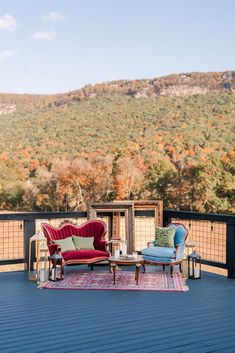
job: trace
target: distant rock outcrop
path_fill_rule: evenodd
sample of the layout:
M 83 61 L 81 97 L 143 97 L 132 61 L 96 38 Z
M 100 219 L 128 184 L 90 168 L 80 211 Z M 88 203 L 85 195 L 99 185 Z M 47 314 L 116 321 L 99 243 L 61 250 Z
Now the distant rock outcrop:
M 85 99 L 92 99 L 103 96 L 124 95 L 136 98 L 163 96 L 186 96 L 219 92 L 226 91 L 235 92 L 235 71 L 228 71 L 224 72 L 196 73 L 197 72 L 189 73 L 175 74 L 150 80 L 149 79 L 131 80 L 121 80 L 101 83 L 93 85 L 89 85 L 85 86 L 81 89 L 57 96 L 57 100 L 51 104 L 57 106 L 67 104 L 71 102 L 79 102 Z
M 186 96 L 211 93 L 228 91 L 227 92 L 235 93 L 235 71 L 199 73 L 198 72 L 175 74 L 153 79 L 125 80 L 119 80 L 95 84 L 96 85 L 87 85 L 80 89 L 66 93 L 50 95 L 16 94 L 8 94 L 4 93 L 0 94 L 0 114 L 11 114 L 21 106 L 27 107 L 29 109 L 33 109 L 36 107 L 62 107 L 74 103 L 78 103 L 84 100 L 108 96 L 128 96 L 136 99 L 161 96 Z
M 1 105 L 0 103 L 0 115 L 5 115 L 13 113 L 16 111 L 16 105 L 14 104 L 6 104 L 2 103 Z

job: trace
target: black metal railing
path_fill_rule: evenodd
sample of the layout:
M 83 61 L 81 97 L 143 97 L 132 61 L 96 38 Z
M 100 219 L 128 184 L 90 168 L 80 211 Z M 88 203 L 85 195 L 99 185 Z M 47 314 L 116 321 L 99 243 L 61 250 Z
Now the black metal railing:
M 80 218 L 82 221 L 86 220 L 87 214 L 86 212 L 66 212 L 46 213 L 12 213 L 0 214 L 0 265 L 25 264 L 25 269 L 28 268 L 29 258 L 29 240 L 36 232 L 40 230 L 40 222 L 45 221 L 51 223 L 56 226 L 64 219 L 72 219 L 77 222 Z M 35 257 L 34 248 L 32 257 Z
M 164 225 L 173 222 L 182 222 L 189 230 L 189 236 L 196 245 L 196 249 L 201 255 L 203 264 L 228 270 L 228 278 L 235 278 L 235 216 L 231 215 L 223 215 L 178 211 L 165 210 L 163 213 L 163 219 Z M 12 213 L 0 214 L 0 265 L 25 264 L 25 268 L 28 268 L 29 252 L 29 239 L 33 235 L 40 229 L 40 222 L 45 221 L 57 226 L 63 219 L 70 219 L 79 224 L 87 220 L 87 212 L 63 212 L 49 213 L 45 212 L 43 213 Z M 146 242 L 154 238 L 154 212 L 148 211 L 135 211 L 135 242 L 138 252 L 146 246 Z M 108 224 L 109 237 L 111 232 L 112 220 L 111 214 L 106 213 L 104 214 L 99 214 L 99 218 L 104 220 Z M 32 257 L 36 254 L 33 252 Z
M 203 264 L 228 270 L 228 278 L 235 278 L 235 216 L 231 215 L 223 215 L 215 214 L 199 213 L 184 211 L 177 211 L 165 210 L 163 214 L 164 218 L 164 223 L 165 225 L 176 221 L 184 223 L 189 230 L 189 236 L 195 243 L 198 251 L 202 257 L 202 262 Z

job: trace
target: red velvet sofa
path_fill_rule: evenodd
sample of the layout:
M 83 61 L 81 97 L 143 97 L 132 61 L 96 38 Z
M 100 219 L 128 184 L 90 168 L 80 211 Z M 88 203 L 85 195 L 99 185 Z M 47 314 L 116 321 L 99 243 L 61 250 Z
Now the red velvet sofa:
M 63 258 L 62 265 L 62 274 L 64 274 L 64 265 L 81 264 L 91 264 L 92 268 L 94 263 L 109 259 L 109 253 L 107 249 L 107 243 L 104 238 L 107 232 L 107 228 L 105 223 L 101 221 L 97 220 L 91 220 L 79 226 L 76 225 L 71 222 L 65 222 L 58 228 L 53 226 L 46 223 L 42 223 L 42 229 L 45 236 L 47 240 L 47 243 L 50 255 L 53 255 L 56 251 L 61 254 Z M 81 237 L 94 237 L 94 250 L 74 250 L 62 252 L 60 246 L 53 243 L 54 240 L 64 239 L 73 235 Z

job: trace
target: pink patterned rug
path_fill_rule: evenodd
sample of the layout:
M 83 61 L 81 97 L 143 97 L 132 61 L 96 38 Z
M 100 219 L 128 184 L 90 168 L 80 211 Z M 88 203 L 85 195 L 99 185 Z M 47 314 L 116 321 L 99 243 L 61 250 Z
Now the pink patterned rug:
M 137 286 L 134 277 L 134 271 L 118 271 L 116 274 L 116 284 L 113 286 L 113 275 L 107 271 L 103 272 L 97 272 L 93 271 L 83 272 L 77 271 L 67 271 L 64 280 L 55 282 L 49 281 L 42 286 L 41 287 L 49 289 L 66 290 L 125 290 L 144 291 L 161 291 L 176 292 L 174 291 L 184 292 L 188 290 L 187 286 L 179 273 L 175 273 L 172 279 L 167 272 L 144 273 L 139 273 L 139 283 Z

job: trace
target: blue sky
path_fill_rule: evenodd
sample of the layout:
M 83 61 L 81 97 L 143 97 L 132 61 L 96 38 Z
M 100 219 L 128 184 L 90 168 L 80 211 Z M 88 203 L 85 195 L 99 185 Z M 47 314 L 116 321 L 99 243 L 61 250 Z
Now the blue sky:
M 152 78 L 175 73 L 197 71 L 222 71 L 235 69 L 235 47 L 234 43 L 235 33 L 235 1 L 231 0 L 47 0 L 0 0 L 0 92 L 33 93 L 58 93 L 80 88 L 86 84 L 108 81 L 118 79 L 131 79 Z

